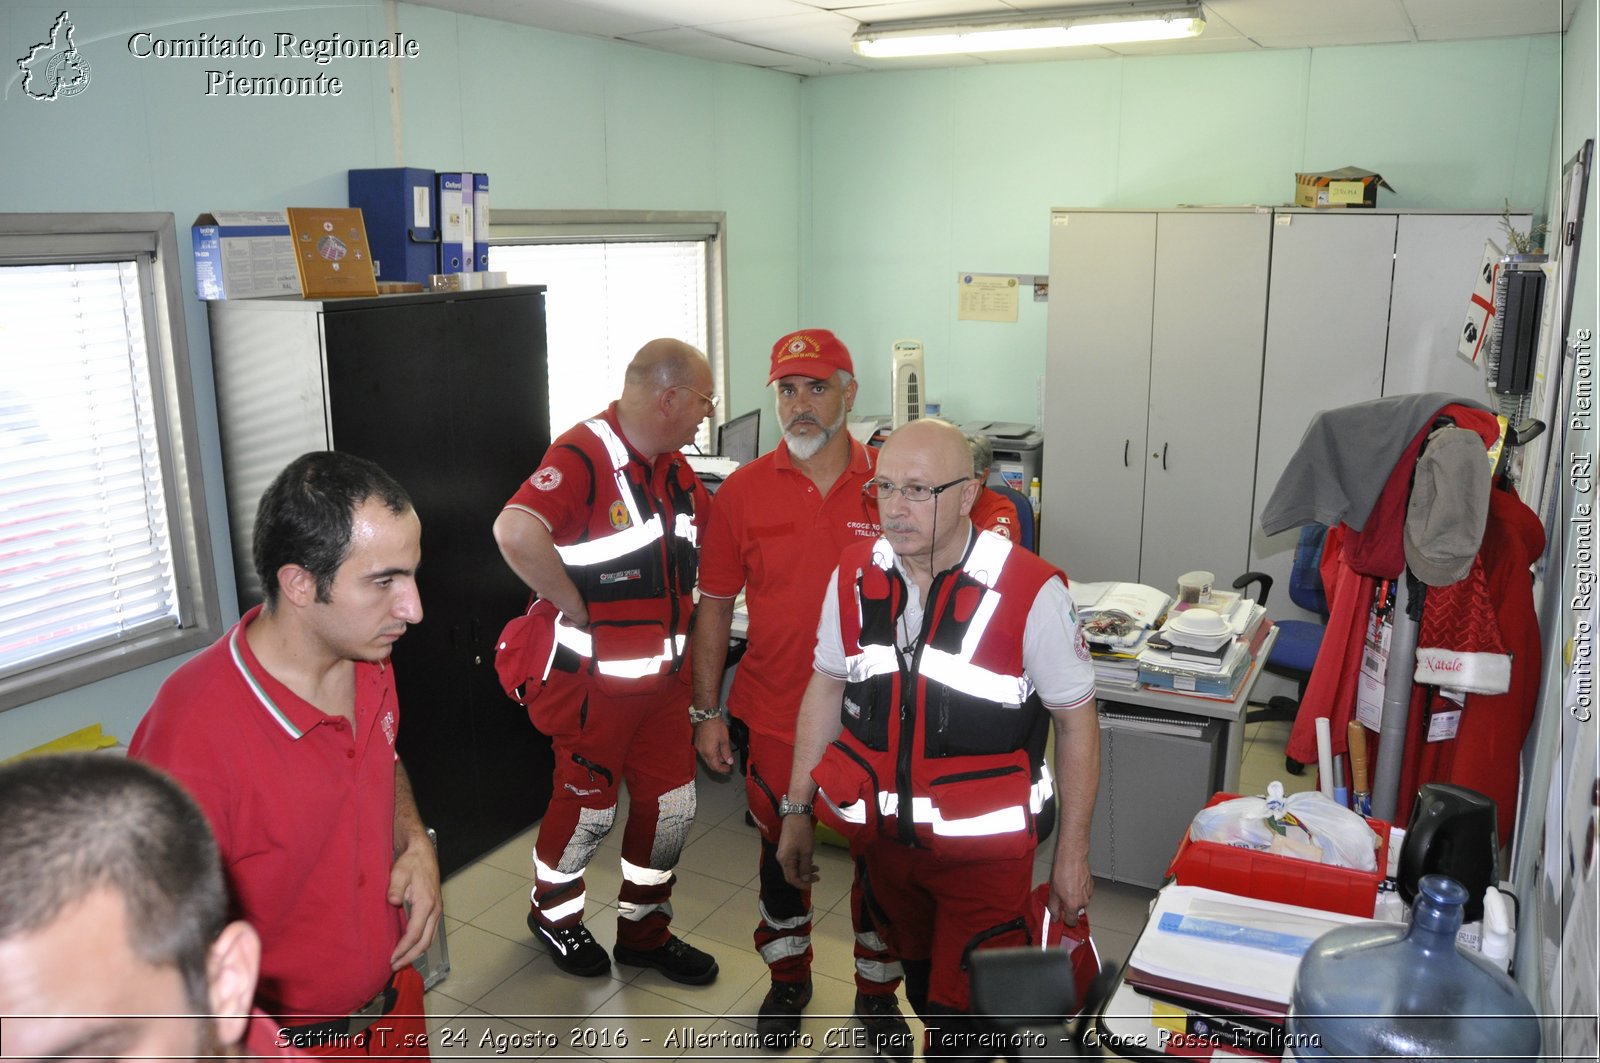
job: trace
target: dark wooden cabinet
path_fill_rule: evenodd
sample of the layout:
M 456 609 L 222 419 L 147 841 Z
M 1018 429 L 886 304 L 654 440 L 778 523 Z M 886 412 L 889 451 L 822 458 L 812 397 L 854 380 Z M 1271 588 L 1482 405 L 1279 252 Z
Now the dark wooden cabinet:
M 425 618 L 396 644 L 393 655 L 402 713 L 399 747 L 425 819 L 438 833 L 442 869 L 448 874 L 538 820 L 548 806 L 552 763 L 549 742 L 500 688 L 493 667 L 494 643 L 502 625 L 526 606 L 527 590 L 500 558 L 490 528 L 503 503 L 537 464 L 549 442 L 543 287 L 519 287 L 480 291 L 317 301 L 241 300 L 209 303 L 226 485 L 241 609 L 261 600 L 250 559 L 250 534 L 259 497 L 273 476 L 301 452 L 332 447 L 377 461 L 408 489 L 422 522 L 423 562 L 418 574 Z

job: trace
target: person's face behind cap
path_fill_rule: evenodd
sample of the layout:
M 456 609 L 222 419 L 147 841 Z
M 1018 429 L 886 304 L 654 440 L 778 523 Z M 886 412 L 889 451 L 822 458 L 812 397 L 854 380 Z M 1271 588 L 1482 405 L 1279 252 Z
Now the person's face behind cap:
M 814 436 L 819 441 L 810 449 L 813 454 L 840 430 L 855 398 L 857 386 L 853 379 L 847 384 L 841 384 L 841 374 L 836 372 L 827 377 L 820 379 L 798 374 L 781 377 L 774 385 L 779 422 L 791 448 L 808 443 Z
M 187 1060 L 216 1056 L 221 1050 L 218 1024 L 210 1017 L 194 1015 L 177 965 L 153 966 L 136 955 L 129 942 L 122 899 L 113 889 L 101 888 L 64 908 L 55 920 L 43 929 L 0 939 L 0 1015 L 4 1015 L 1 1049 L 6 1056 L 39 1059 L 99 1059 L 123 1057 Z M 243 1022 L 235 1020 L 229 1024 L 229 1041 L 242 1037 Z M 248 994 L 236 1006 L 248 1009 Z
M 908 501 L 900 489 L 878 503 L 881 529 L 898 556 L 927 555 L 934 546 L 944 547 L 957 537 L 978 491 L 972 479 L 972 457 L 963 437 L 930 423 L 913 422 L 895 431 L 882 448 L 874 478 L 901 487 L 919 485 L 931 488 L 962 478 L 967 480 L 926 501 Z

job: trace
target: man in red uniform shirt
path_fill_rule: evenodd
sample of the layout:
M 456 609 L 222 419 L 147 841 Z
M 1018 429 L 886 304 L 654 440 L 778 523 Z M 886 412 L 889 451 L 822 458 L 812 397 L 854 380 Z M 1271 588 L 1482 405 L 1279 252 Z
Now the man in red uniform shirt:
M 0 805 L 7 819 L 0 837 L 0 1012 L 6 1055 L 27 1058 L 125 1057 L 200 1060 L 242 1055 L 258 1058 L 305 1058 L 278 1037 L 278 1024 L 251 1007 L 260 961 L 260 940 L 248 923 L 228 920 L 228 900 L 215 840 L 200 808 L 171 779 L 146 765 L 101 753 L 34 757 L 0 768 Z
M 163 685 L 130 744 L 130 755 L 167 769 L 196 797 L 216 835 L 237 912 L 260 932 L 263 945 L 258 1006 L 281 1021 L 291 1042 L 316 1055 L 361 1056 L 370 1054 L 427 1056 L 421 978 L 411 964 L 431 943 L 441 912 L 439 866 L 394 747 L 400 721 L 389 652 L 408 626 L 423 617 L 415 576 L 420 560 L 420 522 L 403 488 L 370 461 L 333 451 L 302 454 L 275 478 L 260 500 L 252 549 L 265 599 L 219 641 L 176 670 Z
M 1050 916 L 1074 926 L 1090 901 L 1089 832 L 1100 769 L 1093 668 L 1062 572 L 997 535 L 973 530 L 968 515 L 977 492 L 968 445 L 959 428 L 939 420 L 908 422 L 885 442 L 869 490 L 878 499 L 883 538 L 846 548 L 822 608 L 812 677 L 802 700 L 786 802 L 809 811 L 814 799 L 826 822 L 847 834 L 865 869 L 885 938 L 903 960 L 908 998 L 927 1026 L 926 1056 L 988 1057 L 969 1011 L 968 950 L 1023 944 L 1020 919 L 1031 888 L 1034 851 L 1054 815 L 1055 787 L 1060 786 L 1060 820 L 1049 883 Z M 790 882 L 800 888 L 817 879 L 810 825 L 797 815 L 785 819 L 777 855 Z M 1056 733 L 1053 772 L 1043 763 L 1047 732 Z
M 554 791 L 533 854 L 535 876 L 528 924 L 560 969 L 579 976 L 602 976 L 612 960 L 583 923 L 586 868 L 615 819 L 619 785 L 626 781 L 630 803 L 622 847 L 615 960 L 655 969 L 680 984 L 708 984 L 719 972 L 713 957 L 669 933 L 671 880 L 696 809 L 686 661 L 699 537 L 710 499 L 680 452 L 715 406 L 711 370 L 703 353 L 675 339 L 656 339 L 644 345 L 627 368 L 621 397 L 606 410 L 561 435 L 494 522 L 495 538 L 508 564 L 537 596 L 527 620 L 544 644 L 540 675 L 527 675 L 529 718 L 554 743 Z M 501 646 L 500 654 L 527 653 L 527 646 Z
M 719 489 L 702 556 L 700 602 L 695 631 L 695 746 L 707 765 L 720 772 L 733 766 L 729 728 L 720 711 L 721 687 L 735 598 L 743 588 L 749 619 L 748 642 L 727 701 L 731 712 L 749 734 L 744 767 L 748 807 L 761 832 L 759 917 L 754 944 L 771 970 L 772 985 L 760 1008 L 757 1027 L 766 1048 L 788 1048 L 795 1042 L 802 1010 L 811 997 L 811 893 L 786 883 L 774 857 L 781 821 L 780 799 L 788 780 L 800 696 L 810 675 L 818 608 L 840 551 L 849 543 L 878 535 L 876 507 L 860 491 L 872 474 L 872 454 L 844 429 L 857 389 L 849 350 L 829 330 L 805 329 L 780 338 L 773 347 L 769 384 L 775 385 L 777 412 L 784 436 L 776 449 L 732 473 Z M 894 999 L 901 972 L 862 908 L 859 883 L 851 895 L 856 932 L 857 1014 L 875 1038 L 909 1049 L 909 1031 Z
M 976 433 L 967 436 L 973 458 L 974 478 L 982 485 L 969 516 L 972 525 L 980 531 L 990 531 L 1020 543 L 1022 539 L 1018 525 L 1019 517 L 1016 507 L 1008 498 L 987 486 L 993 463 L 993 446 L 987 435 Z

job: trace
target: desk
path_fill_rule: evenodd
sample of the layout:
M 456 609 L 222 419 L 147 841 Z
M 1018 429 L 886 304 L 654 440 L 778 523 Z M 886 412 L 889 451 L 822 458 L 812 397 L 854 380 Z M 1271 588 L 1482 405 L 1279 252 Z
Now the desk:
M 1097 689 L 1097 698 L 1103 702 L 1112 702 L 1222 721 L 1223 731 L 1221 742 L 1225 751 L 1222 775 L 1222 790 L 1236 793 L 1243 753 L 1245 707 L 1260 677 L 1279 631 L 1274 625 L 1268 632 L 1253 660 L 1248 674 L 1233 700 L 1226 700 L 1189 696 L 1144 687 L 1132 688 L 1109 686 Z
M 1165 878 L 1166 866 L 1194 815 L 1217 791 L 1237 792 L 1243 751 L 1245 705 L 1260 675 L 1278 630 L 1269 628 L 1236 695 L 1230 700 L 1189 696 L 1165 690 L 1104 685 L 1096 689 L 1102 712 L 1100 740 L 1100 784 L 1091 826 L 1090 867 L 1094 875 L 1156 889 Z M 1141 719 L 1129 719 L 1115 712 L 1125 707 Z

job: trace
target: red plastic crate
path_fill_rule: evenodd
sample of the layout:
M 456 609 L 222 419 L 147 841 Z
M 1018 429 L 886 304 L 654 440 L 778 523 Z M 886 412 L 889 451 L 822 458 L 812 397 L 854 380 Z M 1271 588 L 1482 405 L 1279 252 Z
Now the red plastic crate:
M 1218 843 L 1193 841 L 1186 832 L 1166 874 L 1182 885 L 1206 888 L 1243 896 L 1366 917 L 1372 917 L 1378 890 L 1387 870 L 1390 823 L 1367 816 L 1367 822 L 1379 837 L 1375 871 L 1367 872 Z M 1206 804 L 1207 808 L 1240 795 L 1219 792 Z

